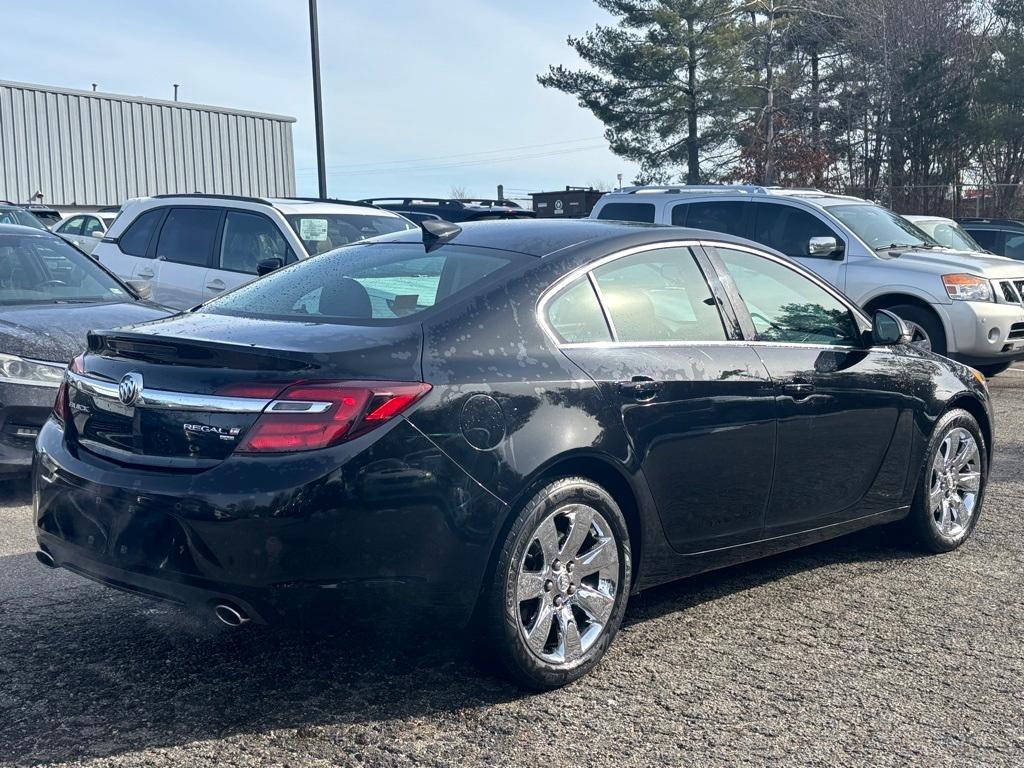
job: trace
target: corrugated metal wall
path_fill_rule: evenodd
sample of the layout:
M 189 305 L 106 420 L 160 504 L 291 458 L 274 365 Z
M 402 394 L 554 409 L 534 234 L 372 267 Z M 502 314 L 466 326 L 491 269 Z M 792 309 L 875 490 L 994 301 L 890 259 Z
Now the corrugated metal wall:
M 0 81 L 0 198 L 23 203 L 42 191 L 43 202 L 54 205 L 116 205 L 131 197 L 180 192 L 201 192 L 258 196 L 288 196 L 296 194 L 292 132 L 294 118 L 197 105 Z

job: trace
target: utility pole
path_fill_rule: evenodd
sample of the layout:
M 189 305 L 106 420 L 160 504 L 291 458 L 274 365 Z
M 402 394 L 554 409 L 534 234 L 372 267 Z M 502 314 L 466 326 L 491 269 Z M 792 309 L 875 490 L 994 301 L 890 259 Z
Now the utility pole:
M 314 106 L 314 114 L 316 138 L 319 198 L 327 198 L 327 185 L 324 140 L 320 67 L 317 10 L 316 0 L 309 0 L 310 28 Z

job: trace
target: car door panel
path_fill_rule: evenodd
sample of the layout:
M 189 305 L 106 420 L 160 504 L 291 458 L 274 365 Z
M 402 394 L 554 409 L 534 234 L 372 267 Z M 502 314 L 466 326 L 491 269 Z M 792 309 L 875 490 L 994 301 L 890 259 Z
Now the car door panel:
M 707 281 L 711 268 L 687 247 L 649 249 L 596 266 L 591 275 L 592 286 L 604 310 L 608 325 L 605 329 L 596 300 L 587 301 L 586 285 L 574 286 L 551 303 L 552 324 L 585 343 L 563 346 L 563 352 L 595 381 L 620 414 L 621 423 L 654 498 L 669 542 L 678 552 L 691 553 L 753 541 L 760 537 L 771 481 L 775 441 L 774 395 L 767 372 L 754 351 L 738 340 L 729 307 L 722 307 Z M 585 322 L 588 305 L 596 316 Z M 602 332 L 615 341 L 599 342 Z
M 219 240 L 224 210 L 219 208 L 191 207 L 171 207 L 162 225 L 156 241 L 155 258 L 151 264 L 139 267 L 152 271 L 153 301 L 182 310 L 203 303 L 216 244 Z
M 735 292 L 743 329 L 774 383 L 778 428 L 773 489 L 765 520 L 766 537 L 789 534 L 869 514 L 879 504 L 897 506 L 900 495 L 873 493 L 879 485 L 901 485 L 905 478 L 894 480 L 887 471 L 886 460 L 910 439 L 913 401 L 905 395 L 906 362 L 890 348 L 864 348 L 866 324 L 839 296 L 779 259 L 733 247 L 707 249 L 713 264 L 729 273 L 728 289 Z

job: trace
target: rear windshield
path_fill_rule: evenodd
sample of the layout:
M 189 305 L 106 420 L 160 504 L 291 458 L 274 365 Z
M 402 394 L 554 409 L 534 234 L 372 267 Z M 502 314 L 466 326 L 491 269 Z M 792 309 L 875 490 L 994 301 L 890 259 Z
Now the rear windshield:
M 58 237 L 14 234 L 0 234 L 0 306 L 37 303 L 85 303 L 128 300 L 129 295 L 118 282 L 88 257 Z
M 532 258 L 506 252 L 450 245 L 428 254 L 420 243 L 382 243 L 348 246 L 298 263 L 243 286 L 203 306 L 200 312 L 287 320 L 348 321 L 390 321 L 407 318 L 471 292 L 502 269 Z
M 0 224 L 10 224 L 26 226 L 36 229 L 45 230 L 46 228 L 35 216 L 26 210 L 15 208 L 0 208 Z
M 365 214 L 302 214 L 286 215 L 287 220 L 301 240 L 309 255 L 321 254 L 342 246 L 378 236 L 416 228 L 409 221 L 399 216 L 377 212 Z

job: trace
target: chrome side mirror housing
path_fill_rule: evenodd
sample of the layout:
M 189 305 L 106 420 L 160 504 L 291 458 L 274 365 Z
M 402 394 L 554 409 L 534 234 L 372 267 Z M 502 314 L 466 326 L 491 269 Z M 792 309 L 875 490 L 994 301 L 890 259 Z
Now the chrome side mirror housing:
M 836 237 L 812 237 L 809 242 L 808 249 L 808 255 L 812 257 L 827 258 L 841 258 L 842 251 Z

